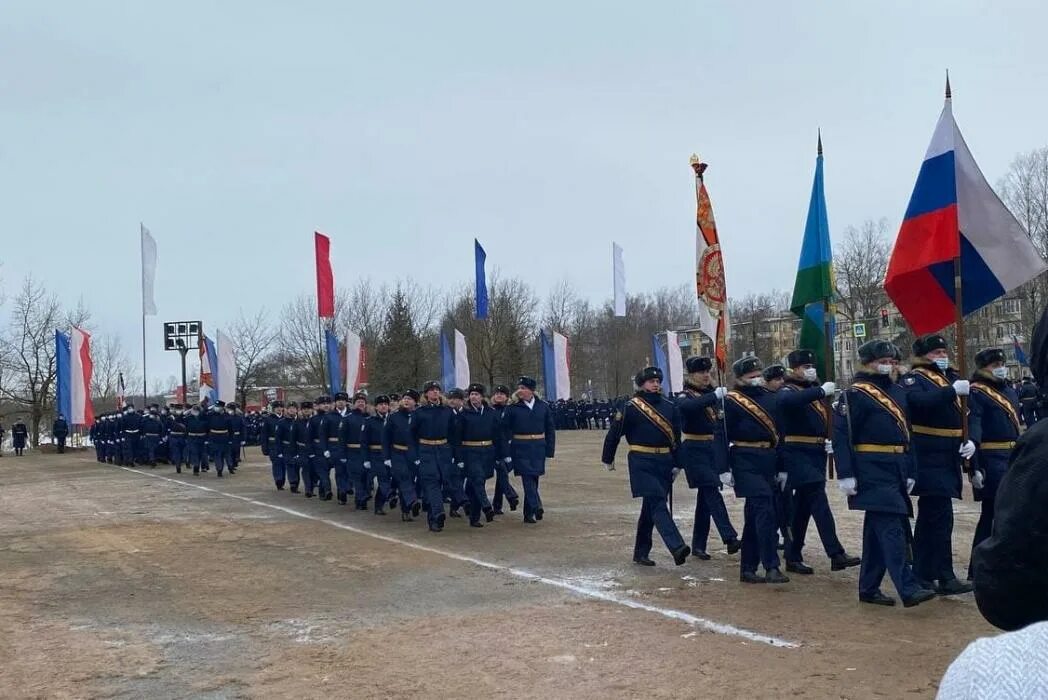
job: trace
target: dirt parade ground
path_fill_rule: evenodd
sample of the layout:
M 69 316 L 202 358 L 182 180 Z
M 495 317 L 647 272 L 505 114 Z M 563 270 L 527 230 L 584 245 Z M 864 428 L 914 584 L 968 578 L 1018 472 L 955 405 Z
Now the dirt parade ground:
M 711 542 L 712 560 L 675 567 L 661 542 L 656 542 L 654 569 L 631 564 L 632 540 L 639 502 L 630 499 L 625 464 L 609 475 L 599 467 L 600 431 L 559 434 L 558 455 L 542 484 L 546 518 L 538 525 L 524 525 L 517 510 L 478 530 L 452 518 L 442 534 L 429 533 L 422 522 L 411 523 L 275 490 L 264 459 L 255 448 L 234 477 L 175 475 L 172 467 L 128 469 L 97 463 L 90 452 L 0 458 L 0 696 L 160 698 L 293 697 L 297 698 L 476 697 L 576 698 L 583 697 L 703 698 L 744 696 L 852 698 L 932 697 L 947 665 L 970 640 L 994 632 L 980 617 L 971 595 L 935 600 L 914 609 L 872 607 L 857 602 L 857 569 L 832 574 L 813 527 L 806 552 L 817 573 L 783 586 L 749 586 L 738 583 L 738 559 Z M 955 556 L 959 573 L 965 571 L 977 508 L 968 500 L 957 504 Z M 862 514 L 848 512 L 836 488 L 831 493 L 842 541 L 858 555 Z M 689 534 L 695 497 L 681 478 L 676 485 L 675 517 Z M 741 502 L 727 497 L 734 523 L 741 529 Z

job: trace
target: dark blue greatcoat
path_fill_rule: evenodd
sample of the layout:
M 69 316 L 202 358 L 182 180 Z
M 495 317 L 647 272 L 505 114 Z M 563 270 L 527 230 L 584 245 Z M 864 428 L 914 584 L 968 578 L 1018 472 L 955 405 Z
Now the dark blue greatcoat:
M 633 498 L 654 498 L 665 499 L 672 485 L 672 471 L 675 466 L 680 435 L 680 415 L 675 403 L 658 393 L 638 392 L 634 397 L 655 412 L 672 432 L 672 436 L 668 435 L 639 408 L 632 402 L 627 402 L 621 412 L 616 413 L 605 439 L 602 460 L 605 464 L 613 463 L 618 444 L 624 436 L 631 447 L 666 449 L 664 453 L 658 454 L 630 449 L 628 456 L 628 463 L 631 491 Z
M 790 489 L 811 483 L 824 483 L 826 479 L 826 456 L 824 440 L 829 437 L 832 421 L 829 407 L 824 403 L 825 395 L 820 385 L 789 377 L 777 395 L 779 406 L 779 426 L 783 439 L 782 456 L 787 469 Z
M 987 372 L 979 371 L 973 375 L 969 404 L 970 439 L 978 446 L 978 468 L 983 471 L 985 480 L 984 488 L 974 491 L 975 500 L 994 500 L 998 485 L 1007 471 L 1012 449 L 1005 446 L 1016 441 L 1019 435 L 1019 401 L 1015 390 L 1005 381 L 997 379 Z
M 556 436 L 552 408 L 547 402 L 535 395 L 533 407 L 529 408 L 527 404 L 519 400 L 508 405 L 503 412 L 502 426 L 503 452 L 512 458 L 511 467 L 516 474 L 522 476 L 541 476 L 545 474 L 545 460 L 554 458 Z M 524 440 L 523 436 L 535 436 Z
M 730 464 L 735 483 L 735 495 L 742 498 L 757 497 L 771 498 L 774 494 L 774 481 L 779 460 L 780 441 L 776 424 L 777 395 L 766 388 L 740 385 L 731 391 L 725 399 L 725 426 L 723 435 L 718 436 L 717 442 L 730 441 Z M 758 418 L 745 409 L 739 395 L 758 405 L 763 411 Z M 741 443 L 766 443 L 769 447 L 751 447 L 737 444 Z M 771 425 L 764 423 L 770 419 Z
M 912 446 L 918 474 L 913 495 L 961 498 L 962 487 L 960 447 L 961 443 L 961 424 L 960 402 L 951 384 L 960 376 L 951 368 L 944 372 L 928 361 L 919 359 L 913 364 L 913 370 L 902 377 L 901 384 L 908 396 L 907 405 L 912 434 Z M 928 430 L 935 431 L 950 431 L 952 436 L 927 435 Z
M 681 417 L 681 442 L 678 459 L 685 472 L 689 488 L 720 487 L 719 474 L 727 470 L 725 453 L 718 454 L 716 448 L 724 449 L 723 439 L 715 442 L 715 437 L 723 431 L 718 412 L 720 408 L 713 387 L 699 388 L 686 383 L 684 392 L 676 397 L 676 401 Z

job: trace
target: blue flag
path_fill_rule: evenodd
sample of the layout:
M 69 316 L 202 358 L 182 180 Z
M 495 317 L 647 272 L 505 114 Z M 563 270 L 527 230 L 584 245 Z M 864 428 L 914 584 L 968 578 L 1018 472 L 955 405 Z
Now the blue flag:
M 325 329 L 326 364 L 329 378 L 330 391 L 333 396 L 342 391 L 341 380 L 341 366 L 338 340 L 335 334 L 329 329 Z
M 70 338 L 67 334 L 56 330 L 55 334 L 56 346 L 56 368 L 57 376 L 56 399 L 56 410 L 69 421 L 72 415 L 72 400 L 71 351 Z
M 552 334 L 547 334 L 544 330 L 540 330 L 541 361 L 544 385 L 547 400 L 554 401 L 557 395 L 556 382 L 556 367 L 554 347 Z
M 441 333 L 441 345 L 440 349 L 441 359 L 441 363 L 442 385 L 445 390 L 452 388 L 455 382 L 455 374 L 454 355 L 451 348 L 446 334 Z
M 475 319 L 488 319 L 488 294 L 485 271 L 486 255 L 484 250 L 477 239 L 475 239 L 475 261 L 476 291 L 475 296 L 476 300 Z
M 661 370 L 664 378 L 661 385 L 663 394 L 669 397 L 670 391 L 669 372 L 669 368 L 667 356 L 659 341 L 659 335 L 655 334 L 652 338 L 653 348 L 653 355 L 655 366 Z

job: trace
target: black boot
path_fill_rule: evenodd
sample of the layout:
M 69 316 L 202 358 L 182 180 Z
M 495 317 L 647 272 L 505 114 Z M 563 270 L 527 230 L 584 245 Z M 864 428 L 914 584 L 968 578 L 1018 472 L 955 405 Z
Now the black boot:
M 766 572 L 766 582 L 770 584 L 783 584 L 787 583 L 791 580 L 786 576 L 777 568 L 774 568 Z
M 675 564 L 678 566 L 683 565 L 691 553 L 691 549 L 688 545 L 683 545 L 672 552 Z
M 495 513 L 491 507 L 486 507 L 483 512 L 487 523 L 493 522 Z
M 814 570 L 802 561 L 796 562 L 786 562 L 786 570 L 789 572 L 804 575 L 810 575 L 814 574 Z
M 298 483 L 293 481 L 290 485 L 290 492 L 295 494 L 299 493 Z
M 860 594 L 859 597 L 860 602 L 876 605 L 885 606 L 894 606 L 896 603 L 895 599 L 885 595 L 881 591 L 877 591 L 871 594 Z
M 733 555 L 740 551 L 741 547 L 741 542 L 739 539 L 735 539 L 726 543 L 725 542 L 728 555 Z
M 519 503 L 519 498 L 509 498 L 508 501 L 511 511 L 516 511 L 518 507 Z
M 861 565 L 861 559 L 858 557 L 849 556 L 845 553 L 841 553 L 831 558 L 831 571 L 839 571 Z
M 415 520 L 414 519 L 410 514 L 406 512 L 402 512 L 401 514 L 401 518 L 403 522 L 412 522 Z

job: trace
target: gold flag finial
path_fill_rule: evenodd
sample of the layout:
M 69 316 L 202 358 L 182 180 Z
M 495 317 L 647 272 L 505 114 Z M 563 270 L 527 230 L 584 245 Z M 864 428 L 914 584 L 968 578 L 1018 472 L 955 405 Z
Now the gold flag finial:
M 689 163 L 693 169 L 697 177 L 702 177 L 703 174 L 708 166 L 708 164 L 702 162 L 697 154 L 693 153 L 689 159 Z

